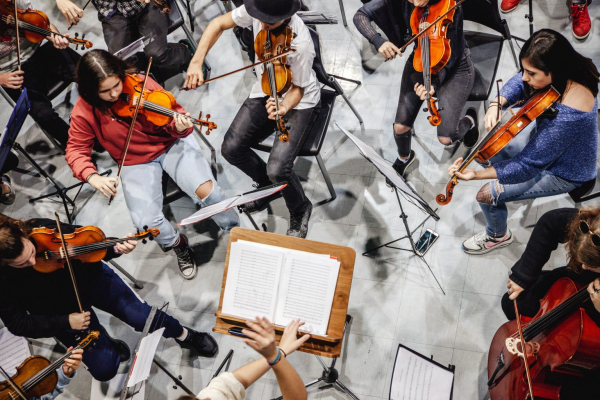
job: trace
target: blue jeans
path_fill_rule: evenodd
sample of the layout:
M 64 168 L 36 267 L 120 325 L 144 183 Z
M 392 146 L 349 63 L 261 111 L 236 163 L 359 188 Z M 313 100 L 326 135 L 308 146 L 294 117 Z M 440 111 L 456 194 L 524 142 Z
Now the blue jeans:
M 92 292 L 88 293 L 82 292 L 82 306 L 85 311 L 90 311 L 91 315 L 89 330 L 97 330 L 101 332 L 99 338 L 86 347 L 83 354 L 83 361 L 88 368 L 90 373 L 96 380 L 107 381 L 113 378 L 116 374 L 121 361 L 111 342 L 103 331 L 97 316 L 92 307 L 107 312 L 134 328 L 138 332 L 142 331 L 151 310 L 151 306 L 144 302 L 140 301 L 133 291 L 113 270 L 103 263 L 103 269 L 102 274 Z M 176 319 L 161 311 L 157 311 L 150 332 L 165 326 L 163 337 L 172 338 L 180 336 L 183 331 L 183 327 Z M 65 346 L 75 346 L 87 333 L 86 331 L 68 330 L 56 336 Z
M 582 184 L 568 181 L 547 171 L 542 171 L 540 174 L 529 180 L 518 184 L 500 184 L 500 194 L 496 189 L 496 180 L 493 180 L 490 184 L 492 196 L 492 204 L 479 203 L 486 221 L 486 234 L 493 237 L 501 237 L 505 235 L 507 231 L 507 226 L 508 212 L 506 203 L 521 200 L 551 196 L 569 192 Z M 535 133 L 535 125 L 530 128 L 526 129 L 520 133 L 506 146 L 495 156 L 490 161 L 493 167 L 494 163 L 512 158 L 522 150 Z
M 164 170 L 186 194 L 198 205 L 205 206 L 217 203 L 227 198 L 213 176 L 209 164 L 200 151 L 192 135 L 175 142 L 165 153 L 150 162 L 136 165 L 124 166 L 122 170 L 121 179 L 123 186 L 125 200 L 135 227 L 141 231 L 146 226 L 159 229 L 160 233 L 155 240 L 164 248 L 172 247 L 178 239 L 179 233 L 164 216 L 163 211 L 162 175 Z M 239 226 L 239 217 L 235 210 L 229 210 L 211 217 L 224 231 L 228 231 L 234 227 Z M 199 198 L 195 192 L 199 186 L 209 180 L 213 182 L 213 190 L 210 195 L 203 199 Z

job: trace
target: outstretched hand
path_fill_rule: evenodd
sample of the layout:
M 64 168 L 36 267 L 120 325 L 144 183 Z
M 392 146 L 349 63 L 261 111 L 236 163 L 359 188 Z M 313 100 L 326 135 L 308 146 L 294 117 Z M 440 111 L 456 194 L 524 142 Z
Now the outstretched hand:
M 455 176 L 460 179 L 466 181 L 475 179 L 476 175 L 475 170 L 471 169 L 463 169 L 460 173 L 458 170 L 463 162 L 463 158 L 461 157 L 454 162 L 448 169 L 449 176 Z

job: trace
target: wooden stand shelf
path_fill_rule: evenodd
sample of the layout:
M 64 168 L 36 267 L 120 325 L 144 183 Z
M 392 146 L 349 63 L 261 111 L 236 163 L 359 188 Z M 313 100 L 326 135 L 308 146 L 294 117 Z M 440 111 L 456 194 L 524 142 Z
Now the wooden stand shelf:
M 296 238 L 265 232 L 240 228 L 234 228 L 230 233 L 219 304 L 216 315 L 217 319 L 213 332 L 229 335 L 228 330 L 233 327 L 245 327 L 245 320 L 227 315 L 222 314 L 223 297 L 230 257 L 231 243 L 242 240 L 296 250 L 319 254 L 326 254 L 336 258 L 341 263 L 327 332 L 327 336 L 313 336 L 299 348 L 299 351 L 332 358 L 340 356 L 354 266 L 355 256 L 354 249 L 347 247 L 319 242 Z M 278 341 L 283 333 L 283 327 L 275 326 Z

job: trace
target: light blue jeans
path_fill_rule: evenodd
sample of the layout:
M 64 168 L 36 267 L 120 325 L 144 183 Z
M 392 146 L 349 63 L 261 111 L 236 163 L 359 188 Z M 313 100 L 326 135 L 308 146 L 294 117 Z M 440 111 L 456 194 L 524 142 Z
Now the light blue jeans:
M 568 192 L 581 185 L 568 181 L 547 171 L 542 171 L 541 173 L 528 181 L 516 184 L 500 184 L 500 194 L 496 189 L 496 179 L 490 183 L 492 198 L 492 204 L 479 203 L 486 221 L 486 229 L 487 235 L 494 237 L 501 237 L 505 235 L 507 231 L 508 212 L 506 203 L 521 200 L 551 196 Z M 492 166 L 496 163 L 513 157 L 521 151 L 536 132 L 535 122 L 532 127 L 526 129 L 520 133 L 506 146 L 495 156 L 490 161 Z
M 125 199 L 132 221 L 137 229 L 142 230 L 144 226 L 151 228 L 157 228 L 161 231 L 155 240 L 164 248 L 172 247 L 176 242 L 179 236 L 178 232 L 165 217 L 162 211 L 163 206 L 162 175 L 164 170 L 187 195 L 197 204 L 201 206 L 207 206 L 221 201 L 227 198 L 216 182 L 211 171 L 209 164 L 201 152 L 194 138 L 190 134 L 187 138 L 178 140 L 162 155 L 147 163 L 123 167 L 121 177 Z M 228 231 L 234 227 L 239 226 L 239 218 L 237 212 L 232 209 L 211 217 L 223 231 Z M 213 189 L 210 195 L 203 199 L 199 198 L 195 192 L 199 186 L 209 180 L 213 182 Z

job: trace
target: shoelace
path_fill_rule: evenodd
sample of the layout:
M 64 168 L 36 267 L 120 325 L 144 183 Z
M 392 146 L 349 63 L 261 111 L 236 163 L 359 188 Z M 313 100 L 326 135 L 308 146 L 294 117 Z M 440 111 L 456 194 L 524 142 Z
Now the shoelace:
M 475 235 L 474 241 L 477 245 L 481 245 L 486 242 L 486 240 L 488 237 L 487 233 L 484 231 Z
M 298 231 L 300 230 L 302 225 L 302 221 L 304 213 L 296 213 L 290 215 L 290 230 L 294 231 Z
M 572 4 L 572 10 L 571 15 L 572 13 L 572 18 L 577 19 L 584 16 L 584 10 L 586 6 L 587 5 L 584 5 Z
M 189 251 L 185 250 L 181 251 L 176 251 L 177 257 L 179 261 L 180 270 L 184 271 L 185 270 L 191 268 L 193 268 L 193 261 Z

